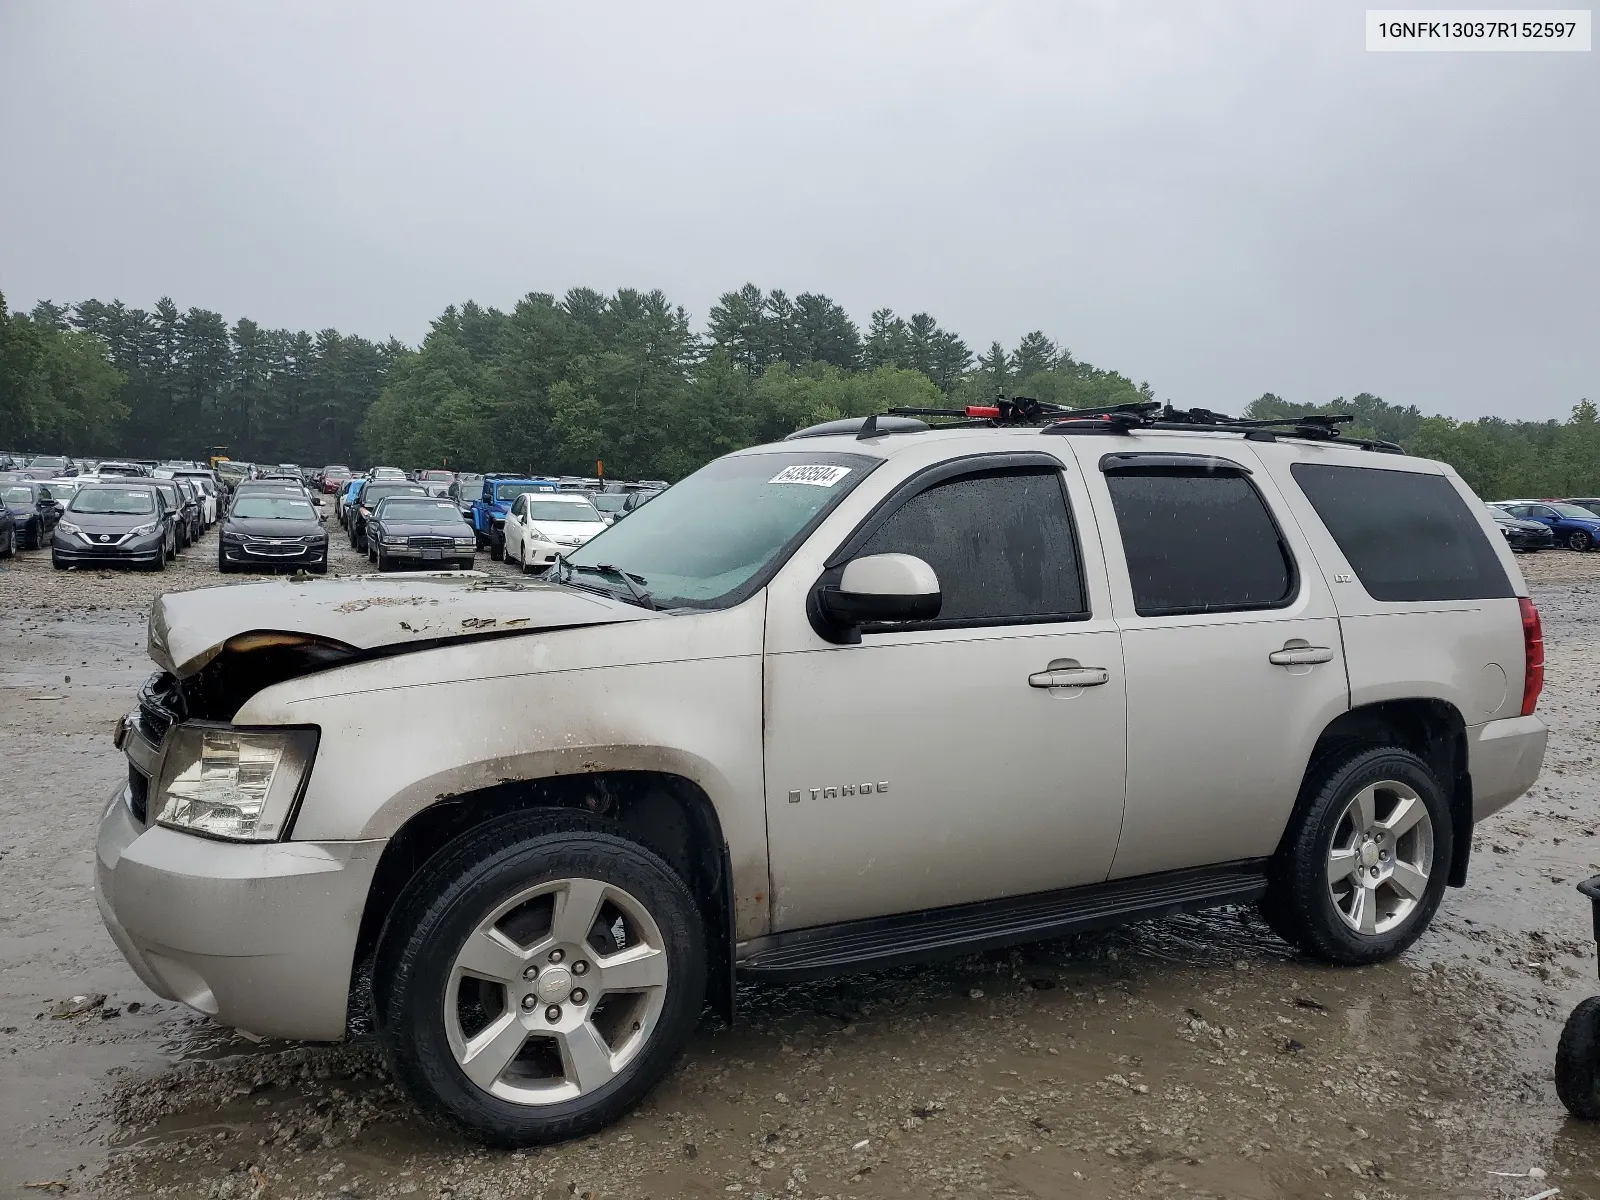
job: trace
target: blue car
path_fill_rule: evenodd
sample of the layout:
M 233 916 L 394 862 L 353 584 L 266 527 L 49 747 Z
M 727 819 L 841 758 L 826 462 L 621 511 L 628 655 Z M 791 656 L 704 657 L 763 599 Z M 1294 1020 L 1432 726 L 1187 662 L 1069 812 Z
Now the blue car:
M 484 477 L 480 496 L 473 502 L 470 519 L 479 549 L 487 548 L 493 560 L 502 560 L 504 551 L 504 523 L 511 504 L 517 496 L 527 493 L 553 493 L 560 490 L 558 482 L 552 479 L 490 474 Z
M 1498 503 L 1491 506 L 1516 518 L 1538 522 L 1550 527 L 1556 544 L 1578 551 L 1590 551 L 1600 544 L 1600 515 L 1574 504 L 1557 501 L 1512 500 Z

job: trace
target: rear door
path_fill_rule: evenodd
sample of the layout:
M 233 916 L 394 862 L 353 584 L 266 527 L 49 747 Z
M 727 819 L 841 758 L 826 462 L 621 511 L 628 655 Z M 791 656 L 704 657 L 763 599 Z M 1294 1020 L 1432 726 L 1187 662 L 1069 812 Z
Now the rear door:
M 1520 714 L 1524 652 L 1518 593 L 1526 594 L 1514 558 L 1483 504 L 1442 464 L 1419 459 L 1317 447 L 1284 445 L 1268 466 L 1331 579 L 1347 652 L 1353 706 L 1394 699 L 1437 698 L 1456 706 L 1467 726 Z M 1511 507 L 1520 516 L 1523 511 L 1554 514 L 1546 505 L 1521 504 Z
M 1243 444 L 1196 439 L 1179 453 L 1106 452 L 1104 440 L 1084 438 L 1077 446 L 1102 529 L 1127 678 L 1128 778 L 1123 827 L 1111 873 L 1113 878 L 1268 856 L 1274 852 L 1295 800 L 1319 731 L 1349 704 L 1340 631 L 1329 591 L 1294 520 L 1285 513 L 1278 490 Z

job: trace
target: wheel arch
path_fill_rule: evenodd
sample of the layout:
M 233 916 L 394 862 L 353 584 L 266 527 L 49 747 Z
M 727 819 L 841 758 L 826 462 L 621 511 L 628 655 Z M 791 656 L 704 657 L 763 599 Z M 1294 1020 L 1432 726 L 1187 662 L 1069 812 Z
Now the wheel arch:
M 1339 715 L 1321 732 L 1310 757 L 1301 794 L 1297 800 L 1295 816 L 1310 799 L 1310 785 L 1327 759 L 1364 747 L 1395 745 L 1420 757 L 1444 786 L 1451 813 L 1452 835 L 1451 861 L 1447 882 L 1457 888 L 1465 883 L 1472 842 L 1473 804 L 1465 721 L 1457 707 L 1447 701 L 1435 698 L 1413 698 L 1378 702 L 1353 708 Z M 1278 853 L 1283 853 L 1295 824 L 1292 818 L 1286 825 Z
M 626 833 L 662 857 L 681 875 L 699 904 L 706 929 L 710 966 L 707 1000 L 730 1024 L 734 1017 L 734 900 L 728 849 L 716 808 L 701 786 L 683 775 L 647 770 L 616 770 L 525 780 L 510 780 L 443 798 L 411 815 L 387 842 L 374 873 L 358 930 L 353 963 L 358 973 L 375 950 L 388 917 L 405 888 L 423 867 L 457 838 L 489 820 L 512 812 L 539 809 L 576 809 L 613 820 Z

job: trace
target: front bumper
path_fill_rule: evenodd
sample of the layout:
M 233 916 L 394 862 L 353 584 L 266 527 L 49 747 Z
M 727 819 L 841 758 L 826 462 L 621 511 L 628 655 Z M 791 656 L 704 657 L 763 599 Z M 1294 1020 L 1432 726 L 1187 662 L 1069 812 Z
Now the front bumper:
M 54 557 L 65 563 L 74 564 L 103 563 L 144 563 L 157 561 L 165 552 L 165 536 L 160 531 L 118 544 L 100 544 L 75 534 L 64 533 L 58 529 L 53 535 L 51 546 Z
M 130 808 L 123 786 L 107 802 L 99 827 L 96 854 L 96 894 L 101 916 L 116 945 L 143 982 L 160 997 L 179 1001 L 227 1025 L 265 1036 L 322 1041 L 342 1040 L 357 933 L 370 884 L 383 848 L 382 841 L 229 843 L 139 823 Z
M 1541 768 L 1547 740 L 1547 728 L 1539 717 L 1535 715 L 1488 722 L 1468 729 L 1468 766 L 1472 782 L 1474 823 L 1481 821 L 1528 791 L 1536 780 Z
M 538 539 L 527 539 L 525 561 L 531 566 L 553 566 L 558 556 L 571 553 L 580 548 L 583 543 L 564 544 Z

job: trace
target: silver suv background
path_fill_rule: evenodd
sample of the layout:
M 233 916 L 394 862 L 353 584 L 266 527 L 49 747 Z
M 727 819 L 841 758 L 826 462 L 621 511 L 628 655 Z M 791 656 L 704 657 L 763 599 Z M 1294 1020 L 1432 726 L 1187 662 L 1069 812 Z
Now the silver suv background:
M 1274 929 L 1311 956 L 1352 965 L 1392 957 L 1423 933 L 1447 884 L 1465 883 L 1473 824 L 1527 790 L 1542 763 L 1542 637 L 1518 567 L 1484 509 L 1446 465 L 1338 442 L 1317 425 L 1282 430 L 1139 412 L 945 428 L 890 417 L 837 423 L 717 460 L 594 538 L 538 583 L 495 584 L 465 573 L 269 583 L 166 595 L 151 614 L 150 651 L 160 669 L 118 731 L 130 772 L 101 819 L 97 877 L 102 914 L 119 947 L 152 990 L 255 1033 L 332 1041 L 345 1035 L 354 978 L 370 963 L 374 1022 L 391 1067 L 426 1111 L 483 1141 L 512 1146 L 572 1136 L 614 1121 L 666 1073 L 707 1001 L 732 1018 L 735 978 L 796 981 L 1223 904 L 1258 902 Z

